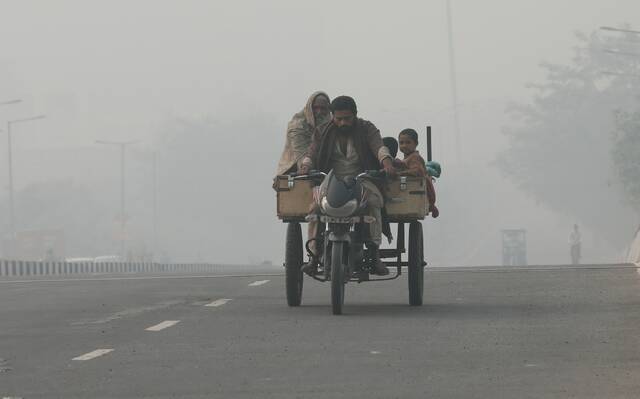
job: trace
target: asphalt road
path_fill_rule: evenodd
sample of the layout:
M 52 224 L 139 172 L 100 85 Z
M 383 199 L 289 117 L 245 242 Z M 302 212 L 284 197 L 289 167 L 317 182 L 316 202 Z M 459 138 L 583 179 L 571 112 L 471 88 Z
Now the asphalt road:
M 640 276 L 634 266 L 620 265 L 582 268 L 486 269 L 427 269 L 424 307 L 408 307 L 407 280 L 347 286 L 345 316 L 331 315 L 328 285 L 306 280 L 302 307 L 286 307 L 282 275 L 242 277 L 205 276 L 103 277 L 68 280 L 0 281 L 0 397 L 35 398 L 537 398 L 639 398 L 640 392 Z

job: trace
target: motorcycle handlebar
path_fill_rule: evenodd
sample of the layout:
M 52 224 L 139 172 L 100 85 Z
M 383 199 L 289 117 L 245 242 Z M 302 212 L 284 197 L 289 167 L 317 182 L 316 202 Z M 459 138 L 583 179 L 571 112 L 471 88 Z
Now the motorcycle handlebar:
M 304 174 L 298 174 L 297 172 L 293 172 L 288 175 L 292 177 L 295 179 L 298 179 L 310 177 L 312 178 L 315 177 L 322 177 L 326 176 L 326 173 L 320 171 L 314 170 L 310 171 L 308 172 L 310 173 Z
M 358 179 L 363 177 L 378 178 L 382 178 L 386 177 L 386 172 L 383 170 L 367 170 L 360 174 L 356 177 Z
M 387 176 L 386 171 L 382 170 L 365 170 L 364 172 L 357 175 L 355 179 L 359 179 L 363 177 L 378 178 L 383 178 Z M 295 172 L 288 174 L 295 179 L 319 177 L 324 177 L 328 175 L 322 171 L 313 170 L 306 174 L 299 174 Z

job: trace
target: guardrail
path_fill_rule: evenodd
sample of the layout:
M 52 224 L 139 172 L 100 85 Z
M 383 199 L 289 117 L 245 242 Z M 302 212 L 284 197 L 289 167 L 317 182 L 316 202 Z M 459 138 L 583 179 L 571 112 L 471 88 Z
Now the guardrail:
M 104 263 L 82 262 L 47 262 L 15 260 L 0 260 L 0 276 L 34 276 L 57 275 L 86 274 L 140 273 L 186 272 L 204 272 L 213 271 L 222 265 L 210 264 L 168 264 L 144 262 L 108 262 Z

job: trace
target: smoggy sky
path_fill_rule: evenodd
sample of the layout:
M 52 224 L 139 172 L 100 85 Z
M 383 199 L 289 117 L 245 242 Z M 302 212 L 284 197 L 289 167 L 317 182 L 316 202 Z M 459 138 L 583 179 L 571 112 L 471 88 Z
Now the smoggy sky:
M 142 152 L 158 147 L 157 134 L 178 118 L 218 120 L 222 126 L 240 125 L 254 113 L 271 123 L 261 134 L 231 129 L 227 135 L 243 135 L 240 144 L 211 149 L 211 156 L 221 152 L 233 159 L 249 152 L 271 163 L 234 162 L 228 173 L 253 176 L 258 197 L 264 222 L 253 233 L 257 242 L 277 224 L 273 210 L 273 192 L 266 189 L 283 147 L 285 126 L 292 114 L 300 110 L 311 92 L 324 89 L 333 97 L 346 93 L 356 98 L 361 116 L 374 122 L 385 135 L 395 135 L 403 128 L 412 127 L 423 133 L 426 124 L 433 125 L 435 157 L 447 166 L 456 162 L 452 117 L 446 7 L 446 0 L 377 2 L 369 1 L 310 1 L 290 0 L 264 1 L 55 0 L 0 0 L 0 101 L 22 98 L 21 105 L 0 106 L 0 130 L 8 119 L 47 114 L 46 119 L 15 127 L 14 144 L 15 189 L 21 189 L 32 183 L 68 178 L 100 185 L 96 196 L 115 196 L 118 191 L 117 154 L 114 148 L 97 147 L 94 140 L 141 140 L 132 151 Z M 505 143 L 501 130 L 508 120 L 503 111 L 510 101 L 527 102 L 533 93 L 525 85 L 543 80 L 540 62 L 568 63 L 578 42 L 574 32 L 592 33 L 602 26 L 640 27 L 640 2 L 636 0 L 451 0 L 459 95 L 462 154 L 469 167 L 490 162 Z M 505 181 L 498 184 L 518 200 L 509 200 L 515 217 L 502 224 L 527 227 L 518 215 L 528 214 L 539 224 L 540 238 L 554 230 L 558 253 L 564 251 L 564 225 L 570 224 L 527 200 Z M 233 251 L 241 248 L 222 232 L 210 240 L 230 249 L 226 253 L 212 252 L 210 259 L 235 260 Z M 272 260 L 281 255 L 281 233 L 262 244 Z M 7 173 L 0 173 L 0 200 L 6 197 Z M 0 165 L 8 164 L 4 138 L 0 142 Z M 47 159 L 53 153 L 67 161 L 65 165 Z M 547 242 L 540 242 L 540 255 L 548 252 Z M 147 204 L 147 197 L 131 198 Z M 505 226 L 496 224 L 490 228 L 497 231 Z M 131 178 L 130 186 L 142 185 Z M 520 210 L 530 206 L 533 213 Z M 194 251 L 186 245 L 183 253 Z
M 3 98 L 24 98 L 23 105 L 0 108 L 0 117 L 46 112 L 48 119 L 29 128 L 40 132 L 31 144 L 67 146 L 92 143 L 96 137 L 147 139 L 156 128 L 172 116 L 212 115 L 219 118 L 235 117 L 254 107 L 272 115 L 282 122 L 302 106 L 308 94 L 317 89 L 327 90 L 330 95 L 351 94 L 358 100 L 362 115 L 376 122 L 382 130 L 397 130 L 401 125 L 450 124 L 450 95 L 445 0 L 380 2 L 360 1 L 134 1 L 0 1 L 0 92 Z M 464 135 L 473 135 L 469 114 L 482 114 L 485 106 L 527 96 L 525 84 L 540 78 L 539 61 L 566 62 L 570 57 L 576 31 L 589 32 L 601 25 L 639 24 L 640 1 L 525 0 L 452 1 L 460 101 Z

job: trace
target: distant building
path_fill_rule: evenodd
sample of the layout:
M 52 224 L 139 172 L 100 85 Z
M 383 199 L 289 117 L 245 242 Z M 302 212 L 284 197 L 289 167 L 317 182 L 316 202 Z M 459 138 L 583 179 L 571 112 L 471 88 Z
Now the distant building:
M 502 232 L 502 262 L 503 266 L 527 266 L 527 253 L 526 230 L 522 229 L 504 229 Z
M 30 230 L 17 232 L 14 240 L 8 237 L 2 241 L 3 257 L 9 259 L 15 259 L 35 261 L 42 260 L 63 260 L 65 257 L 65 247 L 64 230 L 52 229 L 50 230 Z

